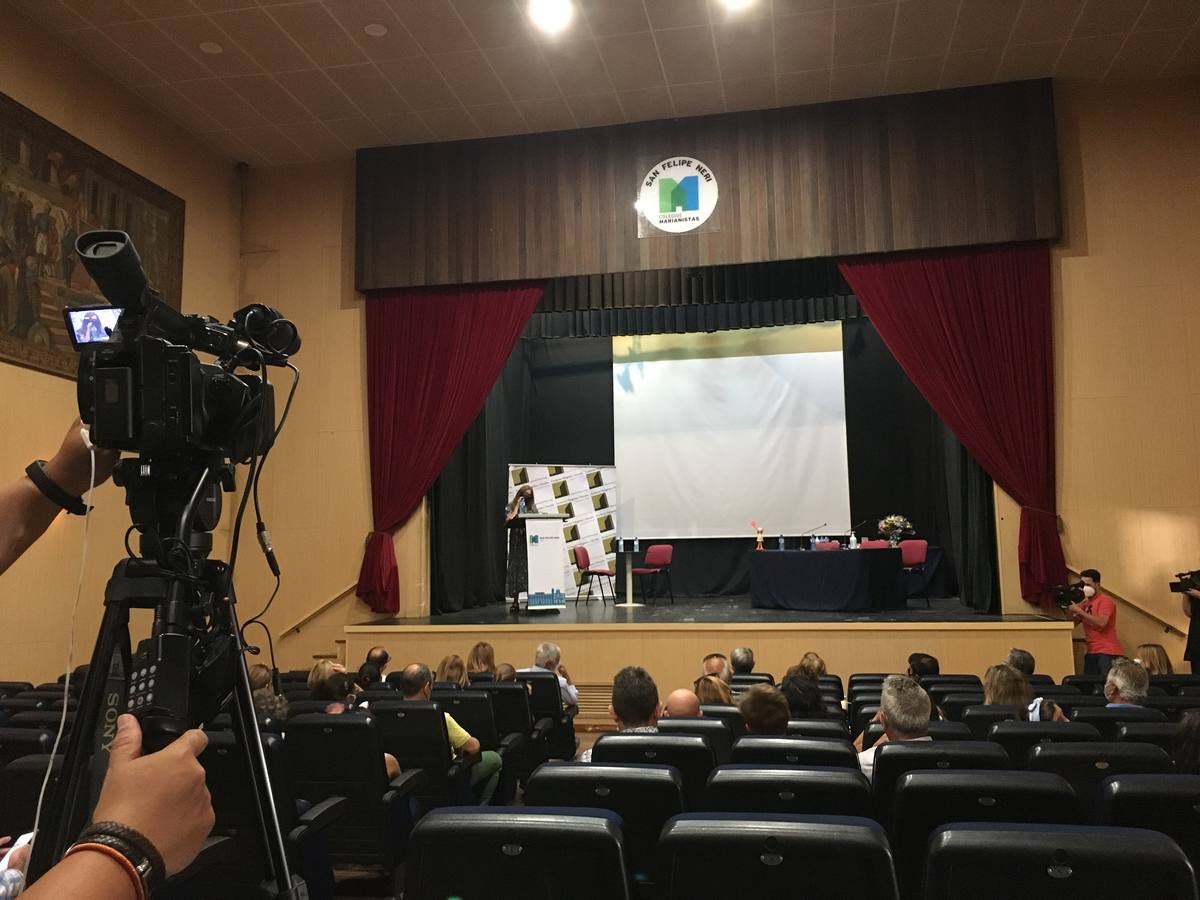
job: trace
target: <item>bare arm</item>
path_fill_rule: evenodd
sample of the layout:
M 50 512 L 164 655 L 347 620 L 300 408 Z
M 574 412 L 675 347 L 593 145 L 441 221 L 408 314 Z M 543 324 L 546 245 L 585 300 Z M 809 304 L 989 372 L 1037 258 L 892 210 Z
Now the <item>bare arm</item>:
M 481 746 L 477 738 L 472 737 L 459 748 L 464 761 L 473 766 L 478 760 L 480 755 Z
M 85 897 L 89 900 L 134 900 L 136 893 L 132 880 L 118 862 L 98 852 L 78 852 L 62 860 L 20 895 L 28 900 L 55 900 L 66 897 Z

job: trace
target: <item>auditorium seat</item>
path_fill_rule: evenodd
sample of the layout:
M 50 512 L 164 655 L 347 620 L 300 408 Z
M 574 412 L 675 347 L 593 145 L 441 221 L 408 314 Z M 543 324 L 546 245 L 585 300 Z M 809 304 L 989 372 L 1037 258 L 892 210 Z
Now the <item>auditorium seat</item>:
M 701 704 L 701 711 L 704 718 L 716 718 L 726 722 L 735 739 L 739 736 L 746 733 L 745 723 L 738 707 L 734 705 L 712 704 Z
M 852 693 L 856 686 L 861 686 L 869 684 L 874 684 L 880 686 L 874 689 L 878 690 L 882 687 L 882 682 L 887 678 L 890 673 L 855 673 L 850 675 L 848 682 L 848 688 Z
M 53 731 L 27 728 L 0 727 L 0 766 L 3 766 L 19 758 L 31 755 L 49 754 L 56 736 Z M 65 751 L 65 742 L 62 748 Z
M 726 722 L 722 720 L 702 717 L 694 718 L 668 718 L 658 720 L 658 732 L 664 734 L 693 734 L 705 737 L 712 748 L 718 765 L 730 762 L 734 739 Z
M 1079 688 L 1082 693 L 1101 695 L 1103 694 L 1103 687 L 1106 680 L 1104 676 L 1096 675 L 1069 675 L 1062 679 L 1063 686 L 1074 686 Z
M 549 735 L 553 728 L 553 722 L 547 718 L 535 723 L 532 717 L 528 691 L 521 682 L 471 682 L 466 692 L 482 692 L 491 699 L 492 711 L 498 734 L 509 745 L 509 751 L 505 759 L 505 766 L 511 770 L 511 777 L 516 781 L 521 781 L 549 756 Z M 521 741 L 510 735 L 523 735 L 527 740 Z M 502 779 L 510 777 L 502 773 Z
M 879 710 L 879 706 L 877 702 L 876 704 L 869 704 L 858 707 L 850 721 L 849 730 L 851 735 L 856 738 L 859 735 L 865 733 L 865 729 L 874 719 Z
M 945 701 L 949 696 L 973 696 L 977 698 L 977 703 L 982 703 L 984 694 L 982 688 L 975 685 L 969 685 L 959 682 L 951 682 L 929 686 L 926 690 L 930 697 L 932 703 L 940 709 Z
M 799 768 L 789 765 L 735 765 L 719 766 L 709 777 L 704 810 L 722 812 L 871 816 L 870 783 L 860 771 L 846 767 L 815 766 Z
M 1010 762 L 1006 752 L 997 744 L 985 741 L 947 741 L 937 742 L 905 741 L 885 743 L 875 751 L 872 779 L 872 798 L 877 820 L 886 827 L 890 825 L 895 788 L 901 778 L 909 772 L 919 770 L 940 770 L 975 769 L 984 770 L 1009 769 Z
M 847 740 L 816 739 L 786 736 L 763 736 L 750 734 L 740 738 L 733 744 L 732 761 L 736 764 L 751 764 L 755 765 L 774 764 L 804 767 L 817 766 L 831 766 L 858 769 L 857 755 L 851 743 Z
M 16 697 L 0 700 L 0 721 L 7 720 L 20 713 L 41 711 L 48 707 L 48 701 L 41 698 L 26 698 Z
M 469 767 L 453 759 L 443 711 L 435 701 L 399 701 L 372 703 L 369 716 L 373 718 L 381 749 L 395 757 L 403 771 L 418 770 L 425 772 L 426 780 L 419 796 L 426 805 L 472 803 Z
M 405 843 L 412 824 L 412 801 L 417 791 L 423 788 L 426 775 L 420 770 L 406 771 L 389 783 L 373 715 L 357 715 L 313 713 L 289 719 L 284 745 L 289 780 L 296 797 L 315 805 L 332 797 L 346 797 L 352 808 L 350 814 L 330 827 L 327 840 L 330 857 L 334 866 L 378 866 L 386 879 L 403 858 Z
M 998 900 L 1017 897 L 1023 900 L 1064 900 L 1068 898 L 1149 897 L 1196 900 L 1196 881 L 1184 853 L 1170 838 L 1155 832 L 1139 829 L 1062 825 L 957 823 L 938 829 L 930 839 L 926 871 L 926 898 L 941 900 Z
M 59 711 L 41 710 L 43 711 L 27 711 L 19 712 L 9 718 L 5 724 L 11 727 L 22 727 L 47 730 L 57 733 L 63 713 Z M 63 734 L 69 734 L 73 725 L 75 713 L 69 711 L 65 713 L 66 721 Z
M 1072 699 L 1083 695 L 1083 693 L 1078 687 L 1065 685 L 1061 686 L 1048 685 L 1044 686 L 1039 685 L 1035 686 L 1031 685 L 1033 697 L 1037 698 L 1058 700 L 1061 699 Z
M 953 740 L 973 740 L 971 731 L 965 724 L 956 722 L 936 721 L 928 722 L 929 735 L 934 741 Z M 875 744 L 884 734 L 883 724 L 879 722 L 871 722 L 863 733 L 862 749 L 867 749 Z
M 290 687 L 283 685 L 283 697 L 289 701 L 289 705 L 296 702 L 317 702 L 312 700 L 311 691 L 304 686 Z
M 283 720 L 259 714 L 256 719 L 260 733 L 278 734 L 282 735 L 285 724 Z M 233 731 L 233 722 L 231 713 L 220 713 L 211 720 L 206 727 L 206 730 L 217 731 Z
M 1026 677 L 1035 694 L 1044 688 L 1053 686 L 1056 684 L 1054 680 L 1051 676 L 1044 674 L 1036 673 Z
M 259 831 L 259 803 L 251 790 L 244 752 L 232 732 L 211 731 L 207 747 L 200 756 L 215 815 L 213 835 L 230 838 L 217 864 L 200 868 L 185 884 L 178 887 L 168 885 L 154 896 L 166 900 L 208 896 L 244 900 L 259 900 L 263 883 L 268 877 Z M 333 896 L 334 878 L 324 837 L 333 824 L 353 812 L 349 801 L 341 797 L 330 797 L 316 804 L 298 803 L 287 778 L 287 767 L 282 736 L 265 733 L 262 743 L 281 833 L 285 840 L 289 867 L 303 877 L 312 895 Z
M 1095 822 L 1098 802 L 1098 787 L 1103 780 L 1114 775 L 1168 773 L 1172 767 L 1172 760 L 1162 748 L 1148 743 L 1079 742 L 1038 744 L 1029 751 L 1028 768 L 1032 771 L 1052 772 L 1061 775 L 1071 783 L 1079 797 L 1085 821 Z
M 1090 724 L 1079 722 L 1053 722 L 1001 721 L 992 725 L 986 738 L 1004 747 L 1014 768 L 1025 769 L 1029 752 L 1033 746 L 1043 742 L 1061 742 L 1100 741 L 1100 733 Z
M 787 734 L 807 738 L 819 738 L 845 740 L 849 738 L 849 733 L 844 720 L 832 719 L 790 719 L 787 726 Z
M 1200 708 L 1200 696 L 1177 696 L 1147 696 L 1145 703 L 1145 707 L 1159 710 L 1164 713 L 1168 721 L 1178 722 L 1187 711 Z
M 1170 752 L 1182 731 L 1182 724 L 1166 722 L 1159 723 L 1149 722 L 1138 722 L 1121 725 L 1117 728 L 1116 738 L 1118 742 L 1137 742 L 1152 743 Z
M 919 679 L 920 685 L 927 690 L 944 685 L 964 685 L 962 691 L 983 690 L 982 682 L 978 675 L 970 674 L 960 674 L 948 673 L 944 674 L 925 676 Z
M 792 898 L 798 896 L 848 900 L 895 900 L 897 894 L 891 851 L 885 834 L 878 824 L 866 818 L 843 816 L 794 816 L 759 813 L 694 813 L 677 816 L 664 827 L 659 845 L 663 900 L 693 900 L 700 897 Z
M 1182 688 L 1196 689 L 1200 688 L 1200 674 L 1172 674 L 1168 675 L 1150 675 L 1150 687 L 1163 687 L 1168 695 L 1180 695 Z
M 1145 707 L 1091 708 L 1082 707 L 1073 709 L 1069 716 L 1071 721 L 1088 723 L 1094 726 L 1100 734 L 1100 741 L 1115 741 L 1117 729 L 1121 724 L 1133 722 L 1143 722 L 1162 723 L 1166 722 L 1166 717 L 1162 711 Z
M 546 733 L 548 755 L 553 758 L 570 759 L 576 755 L 576 740 L 572 712 L 563 707 L 561 689 L 556 672 L 539 671 L 518 671 L 516 677 L 517 683 L 529 685 L 531 689 L 529 701 L 531 712 L 536 726 L 544 727 L 544 720 L 549 720 L 550 726 Z
M 610 733 L 601 736 L 593 747 L 591 759 L 595 763 L 630 763 L 640 765 L 670 765 L 678 770 L 682 778 L 685 800 L 688 809 L 696 808 L 702 800 L 709 773 L 717 766 L 713 749 L 706 739 L 697 735 L 639 733 Z
M 475 690 L 459 690 L 454 692 L 434 693 L 432 698 L 443 712 L 448 714 L 463 728 L 480 742 L 481 749 L 497 752 L 501 758 L 502 764 L 500 780 L 491 802 L 497 804 L 509 802 L 513 799 L 517 787 L 516 774 L 519 766 L 513 764 L 524 751 L 529 739 L 527 735 L 519 734 L 501 735 L 497 729 L 490 696 L 486 692 Z
M 458 691 L 462 691 L 462 686 L 456 682 L 442 681 L 436 681 L 432 683 L 431 688 L 433 692 L 438 692 L 442 693 Z M 397 699 L 403 699 L 399 692 L 394 692 Z
M 61 686 L 53 686 L 49 689 L 43 687 L 28 691 L 22 692 L 12 699 L 33 699 L 43 701 L 43 707 L 48 708 L 50 704 L 56 701 L 62 701 L 64 698 L 64 693 Z M 77 693 L 71 693 L 68 698 L 77 698 Z
M 1054 702 L 1061 708 L 1066 716 L 1070 717 L 1072 710 L 1086 708 L 1103 708 L 1107 706 L 1107 700 L 1101 695 L 1082 693 L 1076 696 L 1062 696 L 1054 698 Z
M 1149 829 L 1161 832 L 1172 838 L 1186 854 L 1196 870 L 1200 872 L 1200 775 L 1165 774 L 1161 775 L 1141 775 L 1128 774 L 1109 777 L 1099 787 L 1098 819 L 1101 824 Z
M 957 692 L 944 696 L 938 705 L 947 721 L 961 721 L 963 713 L 968 707 L 982 705 L 984 697 L 983 691 L 971 691 L 969 692 Z
M 993 725 L 999 722 L 1008 721 L 1020 721 L 1027 712 L 1024 707 L 1017 705 L 991 704 L 968 706 L 962 713 L 961 720 L 970 730 L 975 740 L 986 740 Z
M 288 721 L 297 716 L 312 713 L 323 713 L 332 701 L 304 699 L 306 700 L 289 700 L 287 714 Z
M 52 758 L 46 754 L 25 755 L 0 768 L 0 834 L 15 837 L 32 830 L 36 813 L 37 803 L 48 764 Z M 61 773 L 63 754 L 53 756 L 53 767 L 47 794 L 53 797 L 53 790 Z
M 738 688 L 744 689 L 755 684 L 763 684 L 774 685 L 774 679 L 770 674 L 764 673 L 751 673 L 749 674 L 736 674 L 732 675 L 730 685 L 731 689 Z
M 668 765 L 645 765 L 584 763 L 552 761 L 539 766 L 529 778 L 524 797 L 526 805 L 549 807 L 586 807 L 607 809 L 620 815 L 631 871 L 638 882 L 655 882 L 656 849 L 659 835 L 665 823 L 684 809 L 683 782 L 678 770 Z
M 842 680 L 839 676 L 827 674 L 818 677 L 819 687 L 822 693 L 829 691 L 835 692 L 838 700 L 844 699 L 845 695 Z
M 1050 773 L 991 770 L 958 770 L 954 771 L 913 771 L 904 775 L 895 787 L 890 837 L 896 860 L 896 871 L 902 894 L 908 897 L 920 897 L 923 880 L 924 858 L 930 835 L 939 827 L 955 822 L 1008 822 L 1078 824 L 1080 812 L 1078 800 L 1072 787 L 1061 777 Z
M 29 682 L 17 681 L 0 681 L 0 699 L 3 699 L 14 696 L 22 692 L 33 689 L 33 684 Z
M 414 900 L 455 897 L 536 900 L 556 900 L 573 895 L 619 899 L 630 897 L 630 884 L 619 816 L 606 809 L 539 807 L 511 807 L 502 811 L 465 808 L 445 808 L 430 812 L 413 828 L 405 873 L 404 897 Z

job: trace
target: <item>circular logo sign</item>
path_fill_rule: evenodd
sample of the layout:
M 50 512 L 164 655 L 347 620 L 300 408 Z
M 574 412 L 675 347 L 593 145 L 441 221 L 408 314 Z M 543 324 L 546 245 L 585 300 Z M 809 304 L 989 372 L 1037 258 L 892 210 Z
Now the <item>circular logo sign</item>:
M 642 180 L 637 206 L 639 213 L 654 227 L 667 233 L 682 233 L 696 229 L 712 216 L 718 201 L 718 184 L 714 172 L 701 161 L 690 157 L 672 157 L 663 160 L 651 168 Z

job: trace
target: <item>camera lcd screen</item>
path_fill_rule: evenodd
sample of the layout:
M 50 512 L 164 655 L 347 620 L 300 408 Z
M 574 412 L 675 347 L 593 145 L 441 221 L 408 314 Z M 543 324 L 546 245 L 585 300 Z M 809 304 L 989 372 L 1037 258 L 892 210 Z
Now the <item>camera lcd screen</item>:
M 92 345 L 111 341 L 118 322 L 123 312 L 123 308 L 108 306 L 82 308 L 65 308 L 64 315 L 69 335 L 75 349 L 79 350 Z

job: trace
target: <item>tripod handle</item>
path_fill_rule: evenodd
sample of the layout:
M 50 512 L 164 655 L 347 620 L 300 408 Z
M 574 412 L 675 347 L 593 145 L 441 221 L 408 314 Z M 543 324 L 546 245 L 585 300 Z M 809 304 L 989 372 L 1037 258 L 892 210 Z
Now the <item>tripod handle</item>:
M 144 754 L 156 752 L 165 748 L 173 742 L 187 730 L 186 725 L 164 708 L 158 707 L 150 707 L 134 713 L 141 725 L 143 739 L 142 748 Z

